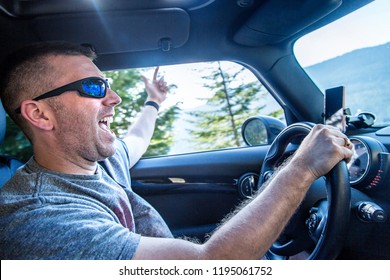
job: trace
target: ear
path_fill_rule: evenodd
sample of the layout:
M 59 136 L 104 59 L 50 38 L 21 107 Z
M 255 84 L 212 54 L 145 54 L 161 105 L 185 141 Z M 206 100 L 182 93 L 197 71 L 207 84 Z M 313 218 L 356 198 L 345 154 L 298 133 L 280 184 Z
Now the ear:
M 26 100 L 21 103 L 21 113 L 24 118 L 34 127 L 47 131 L 52 130 L 54 126 L 53 123 L 53 118 L 51 110 L 44 104 L 38 102 L 33 100 Z

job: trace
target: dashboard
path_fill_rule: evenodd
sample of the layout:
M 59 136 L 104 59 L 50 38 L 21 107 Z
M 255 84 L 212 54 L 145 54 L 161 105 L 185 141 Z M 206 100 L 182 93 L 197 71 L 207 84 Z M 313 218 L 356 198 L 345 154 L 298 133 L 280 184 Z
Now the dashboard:
M 387 174 L 389 158 L 390 155 L 384 145 L 377 139 L 367 136 L 354 136 L 350 138 L 354 148 L 354 154 L 351 161 L 347 164 L 350 175 L 350 183 L 352 187 L 363 191 L 376 190 L 382 187 Z
M 368 130 L 369 132 L 356 135 L 352 132 L 348 135 L 354 147 L 354 154 L 351 161 L 347 165 L 350 175 L 351 195 L 351 205 L 352 213 L 350 223 L 350 229 L 340 258 L 345 259 L 357 258 L 368 259 L 387 259 L 390 254 L 390 218 L 389 220 L 390 209 L 390 127 L 386 127 L 378 130 Z

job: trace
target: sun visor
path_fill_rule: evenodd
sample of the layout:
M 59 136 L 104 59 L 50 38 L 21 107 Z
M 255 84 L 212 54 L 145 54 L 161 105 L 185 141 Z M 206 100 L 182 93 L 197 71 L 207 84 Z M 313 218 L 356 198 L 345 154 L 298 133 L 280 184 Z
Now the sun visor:
M 288 1 L 282 0 L 273 0 L 271 1 L 265 1 L 251 17 L 237 32 L 234 37 L 235 42 L 242 45 L 256 47 L 279 42 L 295 34 L 314 23 L 336 9 L 341 5 L 342 0 L 332 0 L 312 1 L 292 0 Z
M 95 48 L 98 54 L 108 54 L 124 52 L 144 51 L 161 49 L 167 51 L 184 45 L 188 39 L 190 22 L 189 16 L 186 11 L 178 8 L 169 8 L 169 9 L 137 11 L 116 11 L 97 13 L 91 13 L 56 15 L 38 17 L 34 19 L 34 27 L 35 31 L 41 40 L 45 41 L 60 40 L 65 40 L 82 44 L 90 44 Z

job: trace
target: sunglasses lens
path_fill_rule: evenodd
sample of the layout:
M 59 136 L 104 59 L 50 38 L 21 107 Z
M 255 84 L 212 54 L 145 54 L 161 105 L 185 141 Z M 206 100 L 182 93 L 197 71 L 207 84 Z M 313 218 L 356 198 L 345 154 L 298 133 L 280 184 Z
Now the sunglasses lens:
M 89 79 L 84 81 L 83 80 L 82 86 L 84 93 L 90 95 L 90 96 L 100 98 L 105 96 L 106 92 L 106 85 L 104 81 L 103 80 L 95 79 Z

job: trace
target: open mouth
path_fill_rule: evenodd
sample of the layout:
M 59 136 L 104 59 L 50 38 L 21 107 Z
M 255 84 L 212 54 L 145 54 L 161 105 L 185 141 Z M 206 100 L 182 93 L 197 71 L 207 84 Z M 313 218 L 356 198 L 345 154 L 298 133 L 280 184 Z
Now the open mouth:
M 105 117 L 100 120 L 99 119 L 99 124 L 100 128 L 101 128 L 112 133 L 113 133 L 110 128 L 110 125 L 113 119 L 113 117 L 111 116 L 109 117 Z

